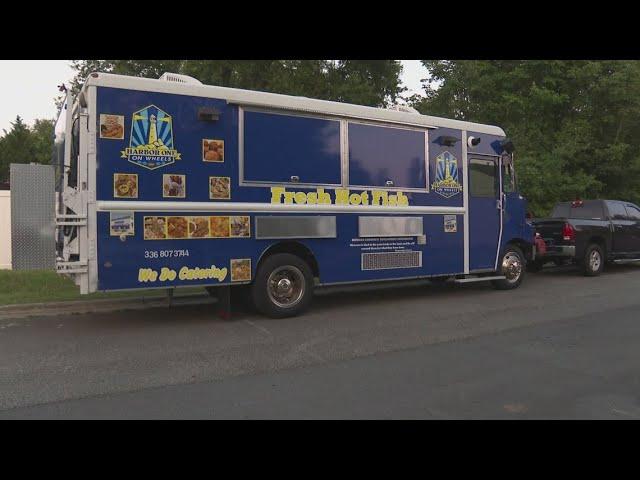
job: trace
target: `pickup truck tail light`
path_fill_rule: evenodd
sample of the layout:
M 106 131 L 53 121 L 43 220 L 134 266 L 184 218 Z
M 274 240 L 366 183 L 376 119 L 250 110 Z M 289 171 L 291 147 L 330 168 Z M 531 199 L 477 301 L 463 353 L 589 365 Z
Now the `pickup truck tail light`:
M 568 223 L 565 223 L 562 230 L 563 239 L 564 241 L 575 242 L 575 237 L 576 233 L 574 227 Z

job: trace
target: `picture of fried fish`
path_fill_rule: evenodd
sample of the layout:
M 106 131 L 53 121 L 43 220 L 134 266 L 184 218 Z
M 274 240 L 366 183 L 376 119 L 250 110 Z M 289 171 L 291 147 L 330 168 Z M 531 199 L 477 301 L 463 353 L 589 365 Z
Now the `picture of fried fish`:
M 189 238 L 205 238 L 210 236 L 209 220 L 208 217 L 197 216 L 195 217 L 190 217 L 189 222 Z
M 229 217 L 223 216 L 214 216 L 209 218 L 210 224 L 210 233 L 211 237 L 224 238 L 230 236 L 230 224 Z
M 210 199 L 230 199 L 230 177 L 209 177 L 209 185 Z
M 231 259 L 231 281 L 251 281 L 251 259 Z
M 166 218 L 164 217 L 148 216 L 150 217 L 144 217 L 144 240 L 167 239 L 166 228 Z
M 100 138 L 115 139 L 124 139 L 124 116 L 104 114 L 100 114 Z
M 188 234 L 188 221 L 186 217 L 168 217 L 167 222 L 167 232 L 169 238 L 187 238 Z
M 220 140 L 207 139 L 203 139 L 202 144 L 202 156 L 203 161 L 208 162 L 224 162 L 224 141 Z

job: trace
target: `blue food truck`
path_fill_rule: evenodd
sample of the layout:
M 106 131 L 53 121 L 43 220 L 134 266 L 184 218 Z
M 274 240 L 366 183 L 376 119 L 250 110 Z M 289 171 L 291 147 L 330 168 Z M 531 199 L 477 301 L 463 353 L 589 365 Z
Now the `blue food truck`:
M 260 92 L 204 85 L 190 77 L 167 73 L 157 80 L 93 72 L 75 99 L 68 97 L 56 129 L 64 176 L 57 222 L 60 230 L 57 271 L 72 277 L 83 292 L 203 286 L 228 296 L 231 286 L 244 285 L 257 309 L 269 317 L 296 315 L 309 305 L 316 285 L 426 278 L 460 282 L 491 281 L 497 289 L 513 289 L 522 281 L 525 264 L 534 254 L 534 232 L 525 218 L 526 201 L 517 191 L 512 144 L 499 127 L 422 115 L 407 108 L 386 109 Z

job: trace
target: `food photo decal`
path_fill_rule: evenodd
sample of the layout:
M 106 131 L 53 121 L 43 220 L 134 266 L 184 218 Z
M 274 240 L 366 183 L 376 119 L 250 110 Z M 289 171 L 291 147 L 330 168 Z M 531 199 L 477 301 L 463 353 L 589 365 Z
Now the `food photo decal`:
M 132 174 L 114 173 L 114 198 L 138 198 L 138 174 Z
M 144 240 L 170 239 L 200 239 L 231 238 L 250 238 L 250 216 L 245 216 L 144 216 Z
M 210 218 L 210 233 L 212 237 L 221 238 L 226 238 L 230 237 L 230 222 L 229 217 L 223 216 L 214 216 Z
M 250 237 L 250 216 L 230 216 L 231 236 L 234 237 Z
M 224 162 L 224 140 L 206 139 L 202 139 L 202 160 L 206 162 Z
M 124 139 L 124 116 L 105 114 L 100 114 L 100 138 L 113 139 L 117 139 L 121 140 Z
M 209 177 L 209 187 L 210 199 L 230 199 L 230 177 Z
M 167 233 L 169 238 L 188 238 L 188 221 L 186 217 L 178 217 L 174 216 L 172 217 L 168 217 L 167 222 Z
M 231 259 L 231 281 L 251 281 L 251 259 Z
M 163 174 L 163 198 L 185 198 L 186 194 L 186 179 L 185 175 L 167 174 Z
M 148 216 L 144 218 L 144 239 L 146 240 L 167 239 L 166 224 L 166 217 Z
M 189 222 L 189 238 L 204 238 L 209 237 L 210 233 L 209 225 L 209 221 L 208 217 L 197 216 L 195 217 L 190 217 Z

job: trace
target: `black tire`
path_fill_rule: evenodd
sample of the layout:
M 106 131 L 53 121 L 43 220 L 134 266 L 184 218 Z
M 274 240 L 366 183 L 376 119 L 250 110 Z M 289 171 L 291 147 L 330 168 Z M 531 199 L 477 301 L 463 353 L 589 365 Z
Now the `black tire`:
M 532 273 L 536 273 L 542 270 L 544 263 L 542 260 L 534 260 L 527 263 L 527 271 Z
M 278 253 L 264 259 L 258 268 L 251 290 L 251 295 L 253 303 L 259 312 L 272 318 L 281 318 L 295 316 L 301 313 L 309 307 L 313 297 L 313 274 L 308 264 L 300 258 L 294 255 L 286 253 Z
M 521 250 L 516 245 L 507 245 L 500 262 L 498 273 L 506 276 L 507 278 L 499 280 L 494 280 L 491 282 L 494 287 L 499 290 L 509 290 L 517 288 L 521 284 L 525 274 L 526 268 L 525 269 L 526 262 L 525 258 Z
M 604 268 L 605 262 L 605 256 L 601 246 L 597 244 L 591 244 L 586 249 L 580 265 L 583 275 L 588 276 L 597 276 L 601 274 Z

